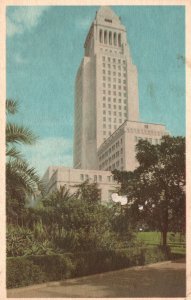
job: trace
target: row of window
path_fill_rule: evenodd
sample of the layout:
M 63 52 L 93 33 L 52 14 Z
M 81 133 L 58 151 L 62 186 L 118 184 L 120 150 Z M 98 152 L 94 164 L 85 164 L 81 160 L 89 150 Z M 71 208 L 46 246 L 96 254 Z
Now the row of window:
M 140 140 L 142 139 L 147 141 L 152 144 L 159 144 L 160 143 L 160 139 L 146 138 L 148 137 L 144 138 L 146 137 L 139 137 L 135 136 L 135 141 L 136 143 Z
M 107 101 L 110 102 L 111 102 L 111 99 L 113 103 L 117 103 L 115 102 L 121 103 L 122 102 L 121 98 L 116 98 L 118 99 L 114 98 L 103 96 L 103 101 L 109 100 Z M 126 98 L 124 99 L 123 100 L 124 104 L 126 104 L 127 100 Z
M 103 52 L 108 53 L 113 54 L 111 53 L 118 54 L 122 54 L 121 48 L 118 50 L 113 49 L 109 48 L 106 48 L 104 45 L 104 48 L 100 47 L 100 51 L 105 51 Z
M 127 108 L 127 106 L 125 105 L 121 106 L 121 105 L 116 106 L 116 104 L 110 105 L 112 104 L 108 104 L 107 106 L 110 110 L 113 106 L 113 109 L 117 109 L 122 110 L 120 109 L 126 110 Z M 103 103 L 103 108 L 107 107 L 106 106 L 106 103 Z
M 105 62 L 106 62 L 106 61 L 110 63 L 111 62 L 121 64 L 122 62 L 125 66 L 126 65 L 126 61 L 119 58 L 118 59 L 107 56 L 106 58 L 106 56 L 102 56 L 102 61 Z
M 107 30 L 104 30 L 100 29 L 99 32 L 99 42 L 101 43 L 117 46 L 119 46 L 120 48 L 121 44 L 121 33 L 112 32 Z
M 115 83 L 117 83 L 117 78 L 115 77 L 111 77 L 103 76 L 103 81 L 107 81 L 107 79 L 110 83 L 111 81 L 111 80 Z M 118 83 L 121 84 L 121 83 L 126 84 L 126 82 L 127 84 L 126 79 L 121 80 L 121 78 L 118 78 Z M 116 76 L 116 72 L 113 72 L 112 75 L 115 76 Z M 111 75 L 111 73 L 112 72 L 108 71 L 108 75 Z M 103 74 L 105 75 L 105 70 L 103 70 Z M 121 76 L 121 73 L 118 73 L 119 77 Z M 124 75 L 123 73 L 124 77 L 126 76 L 125 72 Z
M 81 181 L 85 181 L 91 179 L 91 177 L 87 174 L 80 174 L 80 179 Z M 94 175 L 93 178 L 94 182 L 102 182 L 102 175 Z M 107 181 L 109 182 L 114 181 L 114 180 L 113 176 L 107 176 Z
M 125 93 L 121 93 L 119 90 L 117 94 L 116 91 L 112 91 L 112 93 L 115 97 L 118 93 L 118 97 L 119 95 L 121 98 L 122 94 L 123 94 L 123 97 L 127 97 L 127 93 L 125 91 Z M 103 92 L 104 96 L 107 92 L 108 95 L 111 95 L 111 90 L 105 90 L 104 88 Z
M 106 170 L 110 171 L 116 169 L 116 168 L 119 169 L 119 166 L 122 171 L 123 169 L 123 158 L 120 159 L 122 160 L 117 160 L 115 163 L 108 165 L 109 164 L 105 162 L 101 164 L 100 163 L 99 169 L 102 170 Z
M 120 65 L 117 66 L 114 64 L 115 65 L 103 63 L 102 66 L 105 70 L 105 68 L 109 69 L 116 70 L 116 69 L 126 71 L 126 66 L 124 65 L 122 66 Z
M 112 88 L 114 90 L 118 89 L 119 90 L 123 89 L 123 91 L 126 91 L 126 86 L 124 86 L 113 84 L 112 87 L 110 83 L 108 83 L 107 86 L 107 88 Z M 106 84 L 104 81 L 102 84 L 103 88 L 106 88 Z
M 122 112 L 120 112 L 112 111 L 114 112 L 108 111 L 108 115 L 111 116 L 116 117 L 118 115 L 120 117 L 124 116 L 124 118 L 127 118 L 127 114 L 126 111 L 123 115 Z M 113 122 L 113 121 L 110 116 L 107 120 L 109 122 Z M 107 121 L 106 120 L 106 116 L 103 116 L 103 122 Z

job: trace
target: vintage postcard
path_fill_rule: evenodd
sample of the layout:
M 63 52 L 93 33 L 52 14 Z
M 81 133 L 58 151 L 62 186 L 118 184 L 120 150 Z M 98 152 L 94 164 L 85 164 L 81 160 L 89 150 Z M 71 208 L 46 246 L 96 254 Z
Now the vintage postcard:
M 11 298 L 162 298 L 191 299 L 190 280 L 190 205 L 189 201 L 190 167 L 190 108 L 191 53 L 190 49 L 191 19 L 191 3 L 185 0 L 179 1 L 58 1 L 33 0 L 29 1 L 7 0 L 1 4 L 0 28 L 2 40 L 0 50 L 1 60 L 0 65 L 2 88 L 1 111 L 1 157 L 2 175 L 1 238 L 2 242 L 1 287 L 2 299 Z

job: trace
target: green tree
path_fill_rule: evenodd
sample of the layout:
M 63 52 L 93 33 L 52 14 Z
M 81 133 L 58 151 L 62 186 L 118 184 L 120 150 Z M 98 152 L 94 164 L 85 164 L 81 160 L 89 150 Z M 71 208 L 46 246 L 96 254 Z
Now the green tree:
M 61 187 L 60 190 L 54 192 L 42 200 L 43 206 L 41 213 L 42 213 L 42 222 L 48 232 L 49 236 L 55 244 L 56 246 L 65 251 L 85 251 L 103 249 L 110 249 L 119 245 L 118 241 L 116 240 L 117 236 L 112 227 L 111 210 L 107 207 L 101 204 L 96 197 L 99 196 L 99 191 L 94 184 L 90 184 L 87 182 L 78 188 L 77 192 L 71 195 L 65 187 Z M 92 195 L 93 199 L 89 196 Z
M 184 231 L 185 223 L 185 138 L 181 137 L 176 137 L 164 136 L 159 145 L 153 145 L 146 141 L 140 140 L 136 147 L 137 152 L 136 157 L 139 163 L 139 167 L 133 172 L 123 172 L 115 171 L 114 174 L 115 178 L 121 183 L 121 193 L 126 194 L 128 198 L 129 207 L 130 209 L 134 208 L 135 221 L 142 220 L 143 223 L 147 223 L 151 229 L 161 230 L 163 240 L 163 245 L 167 245 L 167 234 L 169 230 L 176 231 Z
M 9 114 L 13 114 L 17 113 L 18 109 L 18 103 L 13 100 L 6 100 L 7 123 L 6 126 L 6 193 L 7 203 L 6 207 L 7 211 L 8 222 L 14 222 L 18 223 L 23 212 L 25 207 L 26 199 L 30 196 L 35 196 L 43 187 L 39 177 L 36 172 L 34 168 L 29 166 L 28 162 L 24 159 L 21 152 L 16 145 L 27 144 L 31 145 L 35 143 L 37 137 L 26 127 L 15 124 L 9 121 L 8 118 Z

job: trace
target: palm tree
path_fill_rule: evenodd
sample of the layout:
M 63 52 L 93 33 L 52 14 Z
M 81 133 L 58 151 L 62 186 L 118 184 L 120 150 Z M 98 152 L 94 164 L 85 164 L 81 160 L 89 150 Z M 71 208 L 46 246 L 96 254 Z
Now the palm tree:
M 16 145 L 21 144 L 27 144 L 31 145 L 34 144 L 37 138 L 28 128 L 7 121 L 6 128 L 6 189 L 7 207 L 7 211 L 8 217 L 12 215 L 11 219 L 16 216 L 18 221 L 18 215 L 25 206 L 26 198 L 30 195 L 36 196 L 34 195 L 43 187 L 39 177 L 36 172 L 34 168 L 29 166 L 28 162 L 23 158 L 21 151 L 16 148 Z M 18 110 L 18 104 L 16 101 L 8 99 L 6 102 L 6 113 L 14 115 Z

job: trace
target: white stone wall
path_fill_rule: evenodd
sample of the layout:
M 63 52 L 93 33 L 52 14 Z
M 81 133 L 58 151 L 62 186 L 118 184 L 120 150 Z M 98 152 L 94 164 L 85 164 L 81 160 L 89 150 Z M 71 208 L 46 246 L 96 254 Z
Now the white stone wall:
M 116 189 L 120 186 L 114 181 L 112 173 L 111 172 L 103 171 L 95 170 L 97 171 L 91 170 L 82 170 L 63 167 L 59 166 L 60 167 L 49 167 L 48 172 L 49 176 L 47 183 L 48 192 L 50 193 L 55 190 L 59 190 L 60 186 L 65 186 L 70 189 L 70 192 L 73 193 L 78 189 L 76 186 L 82 183 L 88 179 L 90 183 L 97 182 L 98 186 L 98 190 L 99 188 L 101 192 L 101 201 L 103 202 L 107 202 L 110 200 L 111 194 L 116 192 Z M 49 171 L 53 169 L 54 169 L 54 173 L 53 173 Z
M 147 123 L 132 121 L 126 121 L 123 125 L 118 128 L 99 148 L 98 153 L 99 169 L 104 170 L 112 170 L 116 169 L 123 170 L 132 171 L 138 166 L 138 162 L 135 157 L 136 153 L 135 148 L 137 143 L 139 139 L 145 139 L 154 144 L 160 143 L 160 139 L 165 135 L 169 134 L 166 130 L 164 125 L 159 124 Z

